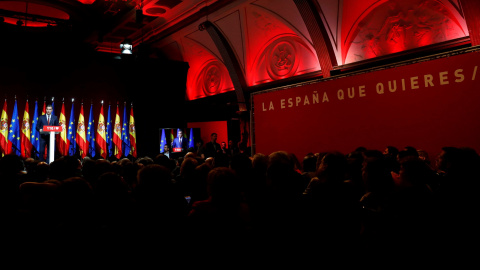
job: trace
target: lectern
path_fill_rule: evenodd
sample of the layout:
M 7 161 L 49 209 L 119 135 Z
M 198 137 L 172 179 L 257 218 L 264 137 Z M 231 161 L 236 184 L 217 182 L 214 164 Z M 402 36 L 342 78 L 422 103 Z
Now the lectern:
M 63 127 L 61 126 L 43 126 L 43 131 L 40 133 L 45 134 L 50 134 L 49 143 L 49 147 L 48 151 L 49 155 L 49 159 L 47 162 L 49 165 L 52 161 L 53 162 L 55 155 L 55 134 L 58 134 L 63 131 Z

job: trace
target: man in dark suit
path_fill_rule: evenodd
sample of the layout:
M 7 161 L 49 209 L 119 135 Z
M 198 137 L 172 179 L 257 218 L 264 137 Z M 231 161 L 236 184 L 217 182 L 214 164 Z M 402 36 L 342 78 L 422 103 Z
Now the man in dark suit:
M 45 146 L 47 146 L 47 162 L 49 159 L 49 152 L 48 150 L 50 146 L 50 134 L 42 134 L 43 128 L 45 126 L 57 126 L 59 125 L 59 121 L 57 117 L 56 116 L 52 114 L 53 108 L 50 104 L 46 106 L 46 114 L 38 117 L 38 120 L 36 128 L 40 133 L 40 139 L 39 137 L 40 142 L 39 151 L 40 161 L 44 161 Z
M 214 158 L 221 150 L 221 145 L 216 142 L 217 140 L 217 135 L 216 133 L 212 133 L 211 136 L 211 141 L 205 144 L 204 149 L 204 153 L 203 158 L 213 157 Z
M 177 137 L 173 140 L 172 144 L 172 148 L 182 148 L 182 151 L 186 151 L 188 146 L 188 140 L 185 138 L 183 138 L 183 131 L 179 129 L 177 133 Z

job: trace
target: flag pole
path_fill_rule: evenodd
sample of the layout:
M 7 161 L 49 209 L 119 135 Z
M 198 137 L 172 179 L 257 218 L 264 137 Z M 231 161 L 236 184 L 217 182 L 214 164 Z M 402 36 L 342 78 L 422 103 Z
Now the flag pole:
M 32 147 L 32 149 L 34 152 L 35 153 L 39 154 L 38 149 L 37 151 L 36 147 Z M 35 100 L 35 102 L 37 105 L 38 106 L 38 97 L 36 97 Z M 33 120 L 36 121 L 36 120 L 37 119 Z M 37 109 L 38 112 L 38 107 Z M 35 111 L 34 114 L 35 116 Z M 32 144 L 33 146 L 33 143 Z
M 17 149 L 19 148 L 14 144 L 12 142 L 12 145 L 16 150 L 17 151 L 21 153 L 21 149 Z M 14 96 L 15 104 L 17 100 L 16 95 L 15 94 Z M 18 115 L 18 106 L 17 109 L 17 118 L 19 118 Z M 12 120 L 13 118 L 13 112 L 12 114 Z M 18 138 L 17 139 L 18 141 Z

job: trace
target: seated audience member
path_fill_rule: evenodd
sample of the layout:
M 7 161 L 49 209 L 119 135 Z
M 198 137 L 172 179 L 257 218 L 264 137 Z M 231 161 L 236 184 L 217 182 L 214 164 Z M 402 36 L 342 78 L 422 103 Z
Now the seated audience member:
M 97 217 L 96 218 L 102 232 L 110 236 L 114 236 L 118 233 L 121 233 L 130 229 L 132 225 L 133 200 L 131 196 L 130 190 L 127 184 L 121 176 L 113 172 L 107 172 L 100 175 L 93 190 L 93 193 L 95 201 Z
M 278 239 L 274 236 L 280 233 L 284 236 L 283 240 L 288 239 L 292 240 L 297 239 L 299 232 L 298 227 L 300 224 L 298 218 L 300 203 L 300 199 L 305 186 L 303 177 L 295 169 L 294 163 L 289 156 L 287 152 L 283 151 L 272 152 L 268 157 L 268 162 L 266 174 L 266 191 L 260 204 L 262 207 L 263 212 L 261 216 L 257 215 L 258 218 L 257 223 L 257 232 L 264 235 L 264 239 L 269 239 L 273 245 Z
M 390 241 L 388 234 L 392 234 L 391 222 L 388 212 L 390 204 L 390 200 L 393 195 L 395 185 L 392 176 L 387 158 L 366 158 L 363 164 L 362 173 L 363 184 L 364 182 L 365 193 L 360 200 L 362 208 L 362 238 L 363 244 L 367 247 L 374 247 L 383 246 L 382 241 Z
M 156 164 L 161 165 L 167 167 L 172 172 L 175 167 L 175 163 L 173 159 L 171 159 L 167 156 L 161 153 L 157 155 L 154 160 L 154 164 Z
M 254 155 L 252 159 L 252 167 L 255 172 L 259 175 L 264 176 L 266 177 L 266 173 L 268 165 L 268 156 L 265 155 L 261 153 L 258 153 Z
M 181 189 L 185 197 L 186 196 L 191 196 L 192 188 L 196 180 L 196 174 L 195 170 L 198 165 L 198 161 L 194 158 L 188 157 L 183 160 L 180 167 L 180 171 L 179 175 L 175 178 L 176 185 Z
M 434 194 L 427 184 L 430 180 L 436 176 L 433 170 L 422 160 L 417 157 L 411 156 L 401 160 L 399 173 L 391 172 L 395 186 L 394 192 L 391 197 L 389 208 L 389 214 L 392 219 L 391 226 L 393 233 L 390 235 L 391 243 L 399 247 L 411 246 L 414 248 L 420 247 L 411 245 L 429 245 L 433 239 L 437 237 L 438 214 L 439 212 L 435 202 Z
M 346 176 L 348 165 L 345 155 L 339 153 L 333 152 L 328 153 L 324 156 L 318 169 L 316 175 L 310 182 L 303 194 L 304 207 L 306 222 L 311 224 L 317 228 L 313 234 L 312 232 L 312 237 L 318 240 L 323 239 L 331 244 L 339 244 L 359 240 L 355 238 L 360 231 L 360 225 L 359 221 L 360 209 L 358 193 L 356 188 L 350 181 L 346 181 Z
M 316 169 L 317 157 L 312 153 L 310 153 L 305 156 L 304 157 L 302 163 L 302 170 L 303 174 L 308 174 L 308 175 L 311 179 L 316 171 Z
M 417 152 L 416 148 L 415 148 L 411 146 L 406 146 L 404 149 L 398 152 L 397 159 L 400 162 L 403 158 L 414 157 L 419 157 L 419 153 Z
M 193 203 L 191 211 L 188 215 L 189 227 L 192 233 L 192 241 L 207 241 L 204 243 L 221 243 L 228 244 L 228 246 L 218 246 L 221 248 L 233 247 L 237 245 L 239 241 L 244 241 L 250 229 L 250 216 L 248 207 L 244 200 L 240 186 L 240 180 L 233 170 L 223 167 L 218 167 L 213 169 L 208 173 L 207 182 L 208 199 Z
M 139 233 L 145 237 L 165 237 L 165 240 L 174 240 L 169 237 L 177 237 L 182 230 L 187 204 L 182 191 L 175 183 L 172 177 L 169 169 L 161 165 L 151 164 L 141 168 L 138 172 L 137 177 L 138 183 L 132 194 L 135 201 L 135 208 Z M 163 235 L 164 231 L 169 231 L 169 235 Z
M 24 164 L 22 158 L 14 154 L 6 155 L 0 158 L 0 210 L 7 215 L 11 214 L 13 215 L 18 208 L 19 199 L 19 187 L 26 179 L 26 175 L 24 171 Z
M 295 154 L 292 153 L 288 153 L 289 158 L 290 158 L 294 165 L 294 169 L 297 173 L 302 174 L 302 165 Z
M 208 165 L 208 164 L 204 162 L 196 167 L 195 170 L 195 180 L 192 182 L 190 195 L 186 195 L 190 197 L 189 208 L 194 202 L 198 201 L 205 200 L 208 198 L 207 186 L 207 178 L 208 174 L 213 168 Z
M 386 158 L 389 159 L 396 159 L 398 155 L 399 151 L 396 147 L 392 146 L 387 146 L 384 151 L 383 153 Z
M 96 235 L 92 235 L 96 230 L 96 225 L 94 211 L 94 200 L 92 187 L 83 177 L 71 177 L 61 181 L 59 186 L 57 188 L 57 197 L 59 226 L 58 235 L 60 237 L 59 241 L 70 241 L 74 242 L 79 241 L 93 241 Z
M 247 203 L 248 203 L 250 210 L 253 224 L 256 225 L 257 222 L 261 221 L 264 216 L 265 212 L 265 208 L 267 205 L 268 198 L 267 185 L 267 176 L 268 160 L 268 156 L 258 153 L 253 156 L 252 161 L 252 178 L 249 182 L 249 185 L 245 193 Z
M 444 219 L 442 221 L 442 226 L 448 234 L 448 238 L 444 241 L 453 244 L 458 244 L 462 242 L 459 239 L 469 238 L 475 232 L 480 224 L 474 213 L 476 213 L 480 204 L 478 193 L 480 182 L 480 176 L 477 169 L 480 168 L 480 157 L 474 149 L 468 148 L 444 147 L 438 157 L 436 162 L 437 172 L 440 178 L 438 187 L 435 191 L 438 198 Z
M 427 165 L 431 166 L 431 162 L 428 154 L 425 150 L 420 149 L 418 150 L 417 150 L 419 158 L 424 161 Z
M 362 169 L 365 158 L 366 159 L 371 155 L 371 151 L 366 151 L 363 155 L 363 153 L 354 151 L 348 154 L 346 158 L 347 158 L 347 170 L 346 177 L 347 181 L 351 182 L 356 189 L 358 194 L 359 198 L 365 193 L 364 185 L 362 179 Z M 377 152 L 382 156 L 380 151 Z

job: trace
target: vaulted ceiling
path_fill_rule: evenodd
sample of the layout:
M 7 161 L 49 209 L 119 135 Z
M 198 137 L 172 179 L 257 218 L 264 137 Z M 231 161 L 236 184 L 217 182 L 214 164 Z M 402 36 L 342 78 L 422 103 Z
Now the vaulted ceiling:
M 149 56 L 188 62 L 189 68 L 187 79 L 187 100 L 193 100 L 236 90 L 238 98 L 251 88 L 291 78 L 328 77 L 343 69 L 419 51 L 433 51 L 437 48 L 455 47 L 470 43 L 470 34 L 463 6 L 472 0 L 256 0 L 239 0 L 235 1 L 215 0 L 61 0 L 52 1 L 29 0 L 27 6 L 25 1 L 0 1 L 0 13 L 5 23 L 16 24 L 20 19 L 25 22 L 19 27 L 44 28 L 67 25 L 81 33 L 83 41 L 87 42 L 98 51 L 119 54 L 119 44 L 126 39 L 132 39 L 135 50 L 147 44 Z

